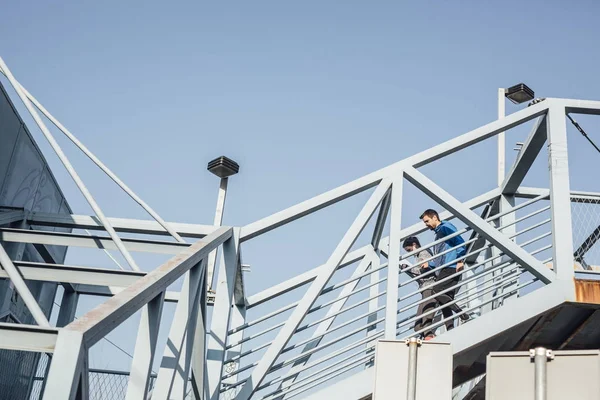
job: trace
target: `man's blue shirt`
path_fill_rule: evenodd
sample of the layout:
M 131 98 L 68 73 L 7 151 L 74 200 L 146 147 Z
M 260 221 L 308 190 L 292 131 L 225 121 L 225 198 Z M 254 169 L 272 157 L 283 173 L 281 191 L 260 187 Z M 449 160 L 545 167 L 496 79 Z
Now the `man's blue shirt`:
M 451 250 L 444 254 L 429 262 L 430 268 L 436 268 L 451 262 L 465 255 L 466 249 L 464 245 Z M 464 239 L 459 235 L 458 235 L 439 243 L 433 247 L 433 254 L 437 255 L 447 250 L 464 243 Z M 434 229 L 436 241 L 457 232 L 457 229 L 451 222 L 443 221 Z M 449 264 L 444 268 L 456 268 L 456 263 Z

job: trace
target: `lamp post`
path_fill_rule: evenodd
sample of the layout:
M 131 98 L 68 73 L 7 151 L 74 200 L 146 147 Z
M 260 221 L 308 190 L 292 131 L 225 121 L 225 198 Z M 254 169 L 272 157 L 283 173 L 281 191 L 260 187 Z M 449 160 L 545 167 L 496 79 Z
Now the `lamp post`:
M 498 119 L 505 117 L 505 97 L 515 104 L 520 104 L 534 99 L 534 91 L 522 82 L 509 88 L 498 88 Z M 505 142 L 505 132 L 500 132 L 498 135 L 498 173 L 497 177 L 498 181 L 498 186 L 501 186 L 505 178 L 505 165 L 506 161 Z
M 221 227 L 227 190 L 228 180 L 229 177 L 238 173 L 239 171 L 239 165 L 234 161 L 224 156 L 221 156 L 209 162 L 207 168 L 210 172 L 220 178 L 220 183 L 215 214 L 213 225 Z M 209 254 L 207 268 L 207 286 L 208 290 L 212 290 L 213 277 L 216 259 L 216 249 Z

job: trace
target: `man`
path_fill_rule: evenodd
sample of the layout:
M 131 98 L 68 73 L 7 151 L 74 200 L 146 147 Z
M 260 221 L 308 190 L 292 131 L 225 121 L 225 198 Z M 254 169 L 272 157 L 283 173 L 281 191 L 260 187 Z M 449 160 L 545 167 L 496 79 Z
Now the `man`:
M 425 330 L 420 334 L 425 340 L 429 340 L 435 338 L 433 330 L 429 329 L 433 321 L 435 312 L 430 313 L 423 316 L 421 315 L 436 308 L 438 303 L 434 296 L 433 286 L 435 283 L 435 275 L 431 274 L 423 277 L 418 276 L 432 269 L 426 260 L 431 258 L 431 254 L 427 249 L 423 249 L 414 255 L 415 261 L 415 265 L 405 272 L 412 278 L 420 277 L 416 280 L 417 284 L 418 283 L 422 298 L 427 300 L 419 304 L 417 312 L 417 316 L 421 316 L 415 322 L 414 329 L 415 331 Z M 404 240 L 403 245 L 404 250 L 408 253 L 416 251 L 421 247 L 419 240 L 415 237 L 409 237 Z M 407 265 L 403 265 L 403 269 L 409 268 Z
M 459 234 L 441 242 L 433 247 L 433 255 L 441 255 L 428 263 L 432 269 L 445 266 L 436 272 L 436 284 L 433 289 L 436 294 L 440 294 L 435 298 L 442 306 L 453 301 L 457 288 L 446 291 L 445 290 L 457 285 L 462 277 L 456 272 L 460 272 L 464 267 L 463 257 L 466 253 L 466 249 L 464 245 L 464 240 Z M 427 227 L 435 232 L 435 241 L 451 235 L 457 232 L 457 228 L 449 222 L 440 220 L 438 214 L 435 210 L 427 209 L 421 214 L 420 219 L 424 222 Z M 442 313 L 446 322 L 446 329 L 450 330 L 454 328 L 454 321 L 452 317 L 453 313 L 459 313 L 463 311 L 455 302 L 442 309 Z M 469 314 L 465 313 L 460 316 L 461 320 L 466 321 L 470 319 Z

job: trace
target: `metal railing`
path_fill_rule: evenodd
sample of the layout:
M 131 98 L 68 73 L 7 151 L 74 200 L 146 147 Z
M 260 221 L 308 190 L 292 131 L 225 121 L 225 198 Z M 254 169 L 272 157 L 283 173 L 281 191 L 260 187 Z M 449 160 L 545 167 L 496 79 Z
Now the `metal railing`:
M 255 397 L 267 400 L 283 397 L 289 398 L 302 394 L 336 378 L 364 368 L 372 361 L 374 341 L 385 336 L 384 330 L 386 303 L 379 301 L 387 295 L 389 262 L 386 257 L 388 249 L 376 249 L 368 245 L 354 252 L 361 255 L 351 264 L 341 266 L 321 291 L 290 338 L 280 352 L 277 361 L 267 371 L 268 376 L 256 389 Z M 488 241 L 477 247 L 472 246 L 482 238 L 477 235 L 458 245 L 421 262 L 433 261 L 462 246 L 469 248 L 463 257 L 444 264 L 417 277 L 404 277 L 410 266 L 398 268 L 396 338 L 403 339 L 424 333 L 426 329 L 415 330 L 415 320 L 429 315 L 438 316 L 444 307 L 460 305 L 461 311 L 448 318 L 439 318 L 426 330 L 444 327 L 449 320 L 460 320 L 462 315 L 476 316 L 502 306 L 503 300 L 528 293 L 539 278 Z M 289 288 L 298 289 L 294 282 L 280 284 L 281 290 L 267 289 L 269 300 L 256 305 L 249 303 L 246 308 L 247 321 L 229 329 L 226 349 L 230 351 L 223 363 L 230 367 L 222 376 L 221 395 L 232 399 L 242 386 L 250 381 L 251 371 L 259 365 L 267 348 L 272 345 L 274 334 L 286 324 L 292 311 L 297 307 L 301 299 L 281 306 L 278 297 L 289 296 Z M 552 249 L 547 206 L 548 194 L 518 204 L 485 220 L 490 226 L 502 217 L 510 222 L 495 228 L 499 231 L 515 231 L 506 237 L 536 258 Z M 476 255 L 477 261 L 467 265 L 464 269 L 436 282 L 438 284 L 460 278 L 458 282 L 426 298 L 422 294 L 431 287 L 419 287 L 416 282 L 419 278 L 436 275 L 439 271 Z M 457 292 L 448 304 L 438 305 L 417 316 L 418 305 L 452 292 Z M 432 247 L 455 236 L 472 234 L 473 228 L 466 227 L 447 237 L 424 245 L 418 251 Z M 262 310 L 272 302 L 280 307 L 268 313 Z M 416 251 L 401 255 L 399 265 L 414 255 Z M 415 228 L 400 239 L 417 232 Z M 552 259 L 544 258 L 541 263 L 548 263 Z
M 373 348 L 378 339 L 394 340 L 416 336 L 434 328 L 440 336 L 450 321 L 459 326 L 447 335 L 462 333 L 468 345 L 477 345 L 475 336 L 461 316 L 487 319 L 497 331 L 518 320 L 495 321 L 486 314 L 524 303 L 531 293 L 561 291 L 561 300 L 574 298 L 573 259 L 584 267 L 594 262 L 597 226 L 590 215 L 600 196 L 570 192 L 565 114 L 581 112 L 600 114 L 600 102 L 548 99 L 244 227 L 226 228 L 165 222 L 70 134 L 15 79 L 0 58 L 0 67 L 94 210 L 96 216 L 42 214 L 12 209 L 0 222 L 23 221 L 23 228 L 0 227 L 2 243 L 92 247 L 119 251 L 134 271 L 138 267 L 130 252 L 156 252 L 175 256 L 148 273 L 62 265 L 51 262 L 35 263 L 12 258 L 1 245 L 2 278 L 11 279 L 32 314 L 39 308 L 24 280 L 59 282 L 65 289 L 57 328 L 38 315 L 37 325 L 0 324 L 0 349 L 53 354 L 43 393 L 45 399 L 103 396 L 145 398 L 154 379 L 151 373 L 164 301 L 178 303 L 152 393 L 152 399 L 183 398 L 187 393 L 189 378 L 196 396 L 214 400 L 227 398 L 272 400 L 304 396 L 373 365 Z M 240 256 L 246 242 L 338 202 L 370 190 L 370 196 L 324 264 L 251 296 L 245 293 Z M 462 203 L 422 173 L 421 167 L 536 118 L 533 129 L 502 186 Z M 436 285 L 450 283 L 433 294 L 416 283 L 418 278 L 405 276 L 408 268 L 402 265 L 415 254 L 402 254 L 401 243 L 408 236 L 419 235 L 426 249 L 450 238 L 426 241 L 424 224 L 402 227 L 403 184 L 410 182 L 442 210 L 441 219 L 455 221 L 467 251 L 461 260 L 452 260 L 425 273 L 436 278 Z M 106 218 L 37 112 L 44 114 L 127 193 L 153 217 L 155 221 Z M 89 348 L 137 312 L 142 313 L 130 374 L 89 370 Z M 522 188 L 523 179 L 546 140 L 549 151 L 548 163 L 551 184 L 549 189 Z M 213 313 L 206 313 L 205 266 L 210 253 L 222 249 Z M 107 296 L 109 301 L 73 320 L 79 294 Z M 107 235 L 93 235 L 29 229 L 38 226 L 99 230 Z M 419 313 L 419 306 L 447 295 L 450 300 Z M 465 261 L 465 267 L 441 278 L 439 274 L 459 261 Z M 431 327 L 415 327 L 415 322 L 426 315 L 434 317 Z M 175 241 L 148 239 L 145 235 L 171 236 Z M 167 291 L 178 280 L 184 281 L 180 292 Z M 373 220 L 375 225 L 367 240 L 362 234 Z M 432 250 L 431 262 L 445 255 Z M 200 239 L 192 245 L 182 237 Z M 449 306 L 457 306 L 451 316 L 446 310 Z M 118 236 L 123 232 L 145 237 Z M 32 392 L 38 392 L 36 377 Z M 576 209 L 583 203 L 587 211 Z M 555 303 L 540 301 L 549 307 Z

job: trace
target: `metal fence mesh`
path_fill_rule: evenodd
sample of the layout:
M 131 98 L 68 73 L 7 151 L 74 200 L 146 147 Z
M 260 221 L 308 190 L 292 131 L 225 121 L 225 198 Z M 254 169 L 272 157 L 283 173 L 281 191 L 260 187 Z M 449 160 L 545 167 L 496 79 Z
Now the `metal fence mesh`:
M 0 399 L 26 399 L 31 386 L 35 382 L 33 378 L 39 354 L 31 352 L 7 350 L 0 350 L 0 375 L 3 379 L 0 379 Z
M 89 381 L 90 391 L 89 400 L 125 400 L 129 375 L 129 372 L 106 370 L 90 369 L 89 376 Z M 43 395 L 43 385 L 46 374 L 48 370 L 50 359 L 46 354 L 41 354 L 40 359 L 35 376 L 32 382 L 29 400 L 41 400 Z M 27 398 L 25 394 L 19 396 L 17 392 L 5 390 L 0 386 L 0 400 L 7 399 L 23 399 Z M 150 388 L 154 387 L 156 380 L 156 375 L 152 374 L 150 380 Z M 194 398 L 189 385 L 186 399 L 192 400 Z M 19 352 L 11 352 L 14 353 L 22 353 L 34 355 L 38 355 L 37 353 Z M 26 391 L 29 386 L 25 386 Z
M 572 202 L 572 225 L 574 253 L 575 261 L 579 263 L 584 268 L 600 269 L 600 198 L 593 198 L 577 197 L 576 202 Z

